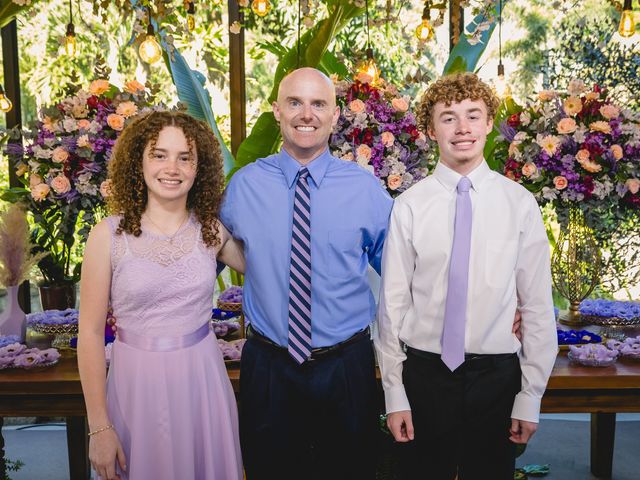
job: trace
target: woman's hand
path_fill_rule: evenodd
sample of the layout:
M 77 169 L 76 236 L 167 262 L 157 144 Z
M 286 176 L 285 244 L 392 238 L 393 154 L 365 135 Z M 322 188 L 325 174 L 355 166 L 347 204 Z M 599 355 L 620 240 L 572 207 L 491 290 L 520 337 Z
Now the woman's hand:
M 102 480 L 120 480 L 120 476 L 116 474 L 116 460 L 122 471 L 126 471 L 126 459 L 122 446 L 116 433 L 113 429 L 109 429 L 91 436 L 89 442 L 89 459 L 92 466 Z

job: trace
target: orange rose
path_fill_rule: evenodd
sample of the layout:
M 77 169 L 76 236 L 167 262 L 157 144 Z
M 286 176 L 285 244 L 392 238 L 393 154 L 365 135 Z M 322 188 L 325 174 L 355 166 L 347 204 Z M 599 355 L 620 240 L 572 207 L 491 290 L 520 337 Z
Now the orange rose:
M 90 127 L 91 123 L 89 120 L 85 119 L 82 119 L 77 122 L 77 125 L 80 130 L 81 129 L 88 130 Z
M 575 132 L 577 128 L 577 125 L 574 119 L 569 117 L 567 117 L 560 120 L 557 125 L 557 129 L 558 133 L 563 134 L 569 134 Z
M 552 180 L 554 181 L 554 185 L 556 189 L 561 190 L 565 189 L 568 185 L 568 183 L 567 179 L 563 176 L 557 176 Z
M 145 90 L 145 86 L 136 80 L 131 80 L 133 81 L 126 82 L 124 88 L 125 91 L 132 94 L 136 94 L 140 92 L 144 92 Z
M 52 160 L 57 163 L 61 163 L 65 162 L 68 158 L 69 157 L 69 153 L 62 147 L 56 147 L 53 151 L 52 156 Z
M 368 145 L 364 144 L 360 144 L 362 145 L 359 145 L 356 151 L 356 155 L 358 159 L 358 160 L 363 159 L 368 161 L 371 157 L 371 149 Z
M 402 182 L 402 178 L 400 175 L 394 174 L 390 174 L 387 179 L 387 184 L 388 186 L 391 190 L 395 190 L 401 186 Z
M 72 188 L 69 179 L 64 175 L 59 175 L 54 177 L 51 183 L 51 187 L 56 193 L 60 194 L 68 192 Z
M 587 161 L 590 159 L 590 155 L 589 151 L 585 149 L 580 149 L 576 154 L 576 158 L 579 163 Z
M 620 112 L 619 108 L 613 105 L 607 104 L 602 106 L 599 110 L 603 117 L 609 120 L 618 117 L 618 116 Z
M 619 160 L 623 158 L 624 153 L 622 147 L 619 145 L 615 144 L 610 147 L 611 151 L 615 160 Z
M 392 107 L 398 112 L 406 112 L 409 108 L 408 104 L 404 98 L 394 98 L 391 103 L 392 103 Z
M 589 128 L 593 131 L 602 132 L 600 133 L 610 134 L 611 132 L 611 127 L 608 122 L 602 121 L 595 121 L 597 122 L 592 122 L 589 126 Z
M 364 112 L 366 107 L 365 106 L 364 102 L 358 99 L 355 99 L 349 103 L 349 110 L 356 114 Z
M 110 83 L 106 80 L 102 79 L 98 79 L 91 82 L 89 89 L 89 92 L 94 95 L 100 95 L 104 93 L 110 89 Z
M 635 178 L 629 178 L 625 183 L 625 185 L 631 194 L 635 195 L 636 194 L 640 191 L 640 180 L 639 180 Z
M 135 115 L 138 111 L 138 107 L 134 103 L 130 101 L 126 101 L 119 104 L 116 110 L 116 113 L 126 118 Z
M 32 173 L 29 178 L 29 184 L 31 189 L 32 189 L 36 186 L 42 183 L 42 177 L 36 173 Z
M 110 114 L 107 118 L 107 124 L 114 130 L 119 131 L 123 129 L 124 125 L 124 117 L 118 114 Z
M 383 144 L 387 147 L 389 147 L 393 146 L 395 139 L 394 135 L 390 132 L 386 131 L 381 134 L 381 140 Z

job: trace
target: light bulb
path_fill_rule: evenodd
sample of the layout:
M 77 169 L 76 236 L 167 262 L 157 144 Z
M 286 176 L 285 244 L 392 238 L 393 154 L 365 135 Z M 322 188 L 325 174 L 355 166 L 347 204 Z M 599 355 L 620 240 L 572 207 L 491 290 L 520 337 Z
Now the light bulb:
M 65 49 L 67 56 L 73 57 L 76 54 L 77 48 L 76 40 L 73 23 L 68 23 L 67 28 L 65 39 Z
M 418 40 L 426 42 L 432 39 L 434 35 L 434 30 L 431 24 L 428 19 L 423 19 L 420 25 L 416 28 L 415 34 Z
M 497 97 L 504 98 L 507 92 L 508 86 L 505 76 L 504 69 L 504 65 L 500 62 L 498 65 L 498 73 L 496 78 L 494 81 L 494 86 Z
M 6 113 L 12 110 L 12 102 L 5 96 L 4 92 L 0 89 L 0 111 Z
M 627 38 L 633 36 L 635 32 L 635 22 L 634 15 L 632 10 L 624 10 L 621 15 L 621 17 L 618 31 L 621 36 Z
M 148 26 L 146 39 L 140 44 L 139 50 L 140 58 L 147 63 L 151 64 L 155 63 L 161 59 L 162 55 L 162 50 L 155 38 L 155 36 L 153 27 L 150 23 Z
M 357 75 L 362 83 L 371 83 L 369 84 L 374 85 L 379 81 L 380 77 L 380 72 L 373 56 L 373 51 L 369 48 L 367 51 L 367 56 L 359 65 L 357 69 Z M 369 82 L 364 82 L 365 78 Z
M 270 11 L 272 7 L 269 0 L 253 0 L 251 7 L 252 11 L 258 16 L 263 17 L 267 15 Z
M 195 7 L 193 1 L 188 4 L 187 13 L 187 25 L 188 29 L 191 33 L 195 28 Z

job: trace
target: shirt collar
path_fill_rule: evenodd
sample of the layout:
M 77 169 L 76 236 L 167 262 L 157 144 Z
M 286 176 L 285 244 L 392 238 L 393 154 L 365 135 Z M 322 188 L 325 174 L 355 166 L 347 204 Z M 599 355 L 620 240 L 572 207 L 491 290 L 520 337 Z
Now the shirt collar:
M 297 178 L 298 173 L 304 166 L 295 160 L 283 147 L 277 156 L 277 163 L 285 176 L 288 188 L 292 188 Z M 325 175 L 332 157 L 327 148 L 318 156 L 306 165 L 310 176 L 317 187 L 319 187 Z
M 463 177 L 460 174 L 439 161 L 437 164 L 433 174 L 440 183 L 444 186 L 447 191 L 451 192 L 455 190 L 459 181 Z M 485 160 L 483 159 L 479 165 L 467 175 L 472 184 L 472 188 L 478 193 L 480 188 L 481 188 L 482 184 L 488 177 L 491 172 L 491 170 Z

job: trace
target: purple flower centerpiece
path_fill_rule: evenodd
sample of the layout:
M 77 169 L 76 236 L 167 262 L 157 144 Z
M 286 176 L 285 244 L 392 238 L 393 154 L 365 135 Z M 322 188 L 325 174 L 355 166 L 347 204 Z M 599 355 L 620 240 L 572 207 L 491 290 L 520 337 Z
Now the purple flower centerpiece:
M 614 340 L 610 340 L 606 342 L 607 346 L 611 349 L 616 350 L 623 356 L 629 358 L 640 360 L 640 335 L 636 337 L 629 337 L 622 341 Z
M 580 80 L 572 80 L 566 92 L 543 91 L 521 111 L 510 116 L 499 127 L 504 144 L 508 146 L 504 174 L 532 191 L 541 204 L 552 202 L 555 206 L 572 203 L 579 204 L 585 209 L 615 204 L 619 206 L 640 211 L 640 127 L 637 113 L 622 109 L 607 98 L 606 90 L 596 85 L 590 90 Z
M 45 350 L 41 350 L 37 348 L 32 348 L 28 349 L 24 344 L 17 343 L 13 343 L 0 348 L 0 369 L 11 368 L 30 368 L 48 366 L 55 364 L 60 357 L 60 353 L 54 348 L 50 348 Z
M 78 309 L 67 309 L 65 310 L 47 310 L 27 315 L 27 325 L 37 332 L 56 336 L 51 346 L 61 349 L 69 349 L 72 338 L 76 336 L 78 332 Z
M 219 302 L 230 303 L 242 303 L 242 287 L 234 285 L 228 288 L 221 293 L 218 299 Z
M 142 84 L 136 81 L 128 82 L 121 90 L 102 78 L 92 82 L 87 90 L 75 86 L 76 91 L 56 104 L 42 109 L 34 129 L 24 132 L 25 146 L 11 142 L 4 151 L 15 160 L 17 178 L 25 185 L 23 189 L 12 189 L 13 200 L 21 199 L 28 203 L 35 220 L 34 239 L 40 250 L 50 253 L 38 264 L 47 285 L 75 282 L 79 279 L 79 269 L 73 270 L 70 260 L 76 229 L 85 242 L 91 227 L 102 210 L 110 189 L 107 177 L 107 169 L 113 147 L 121 131 L 139 113 L 151 109 L 152 97 Z
M 640 302 L 617 301 L 602 299 L 586 299 L 581 302 L 579 308 L 581 316 L 584 318 L 585 322 L 598 325 L 624 326 L 640 324 Z
M 380 179 L 381 184 L 392 196 L 396 196 L 426 176 L 428 172 L 427 164 L 433 152 L 429 141 L 422 132 L 418 131 L 415 116 L 410 110 L 410 98 L 400 96 L 396 88 L 381 81 L 376 86 L 357 78 L 354 82 L 340 81 L 336 83 L 337 102 L 341 109 L 341 114 L 330 140 L 330 150 L 332 155 L 347 161 L 354 161 Z
M 594 343 L 598 343 L 602 342 L 602 337 L 594 333 L 587 330 L 567 330 L 557 329 L 558 344 L 561 346 L 568 345 L 574 345 Z
M 581 346 L 571 345 L 569 348 L 568 358 L 573 362 L 586 366 L 601 367 L 612 365 L 616 360 L 618 356 L 618 351 L 607 348 L 607 346 L 599 344 L 590 344 Z

